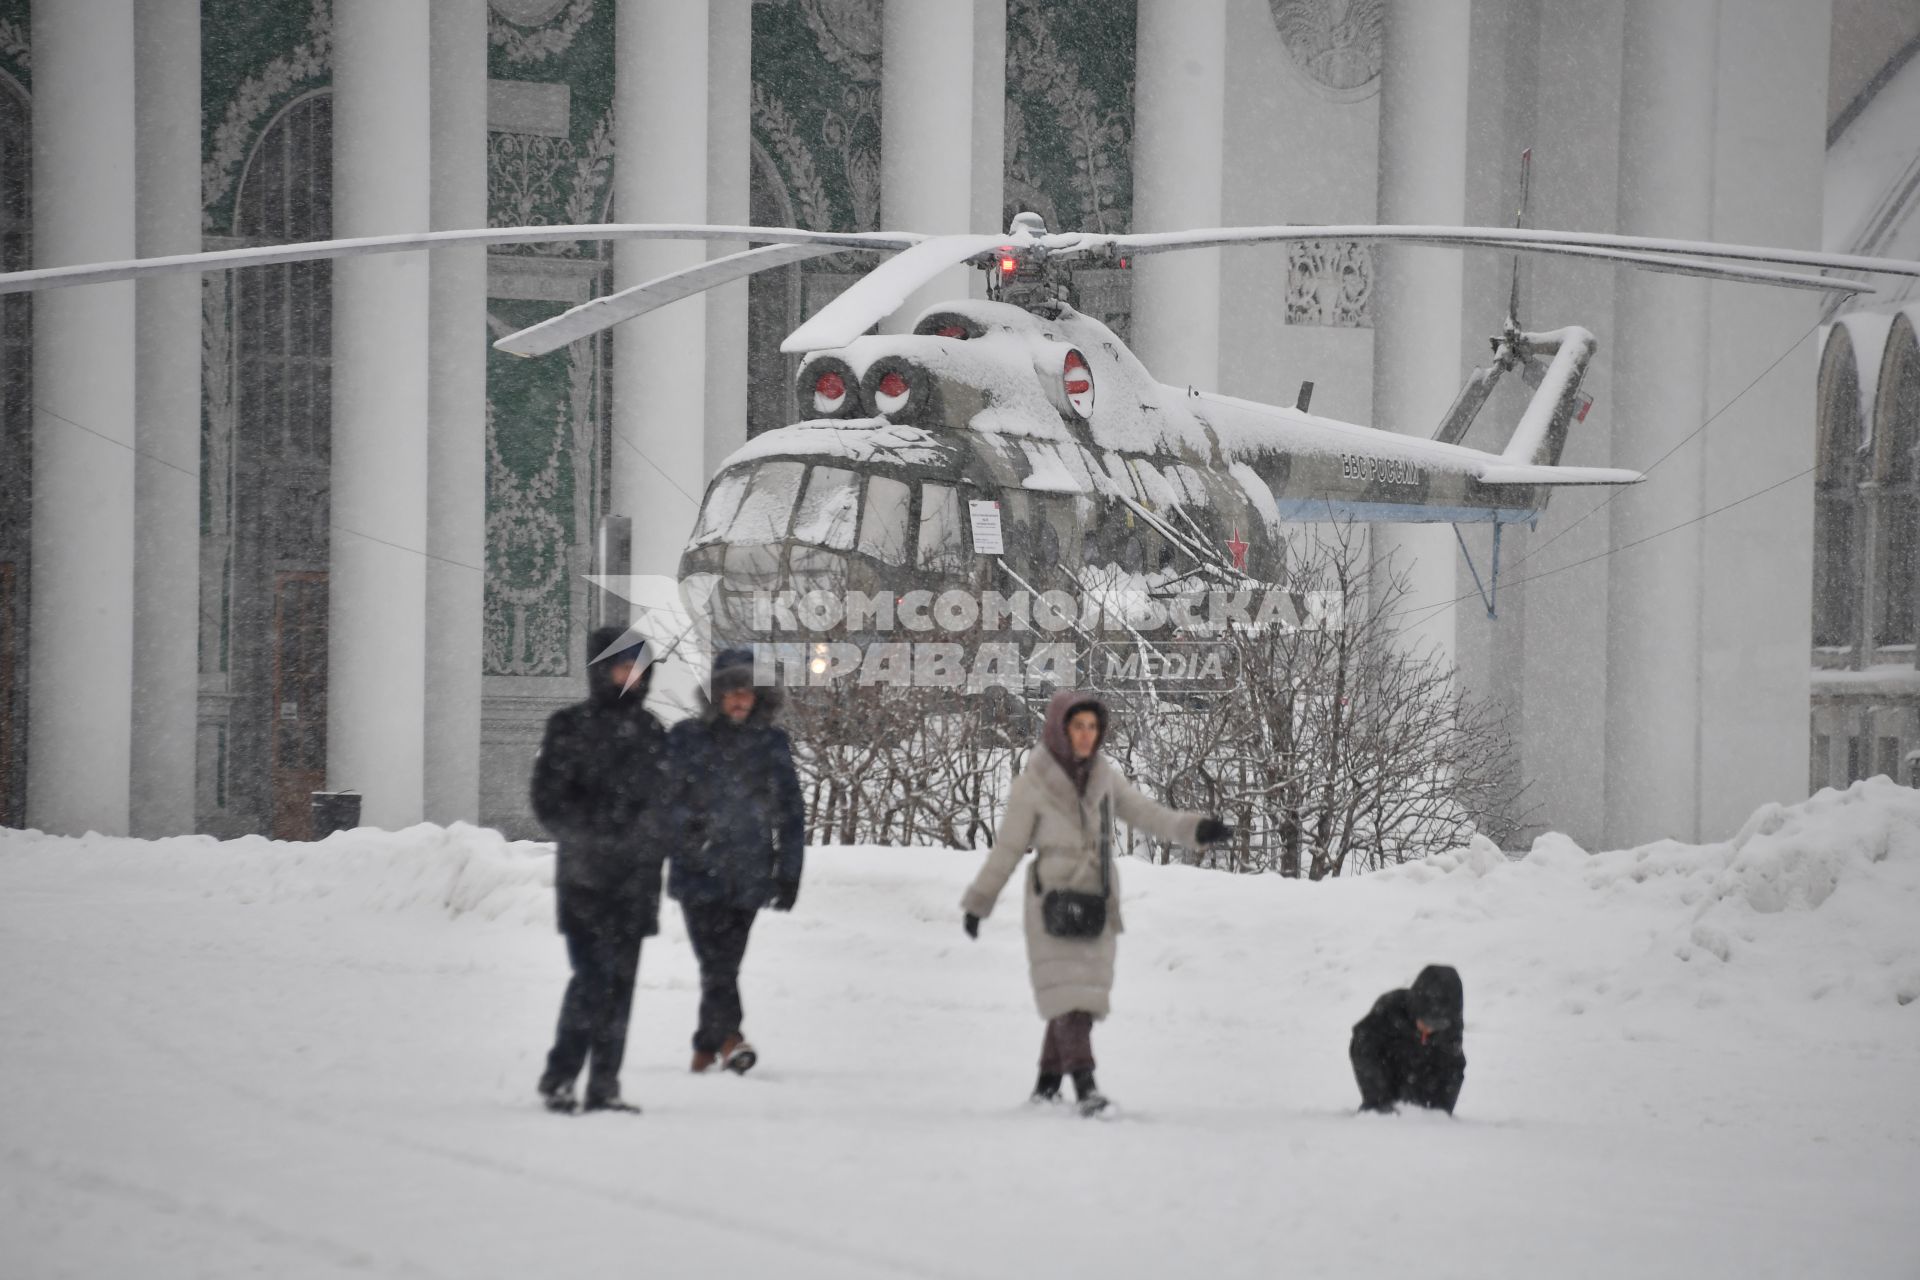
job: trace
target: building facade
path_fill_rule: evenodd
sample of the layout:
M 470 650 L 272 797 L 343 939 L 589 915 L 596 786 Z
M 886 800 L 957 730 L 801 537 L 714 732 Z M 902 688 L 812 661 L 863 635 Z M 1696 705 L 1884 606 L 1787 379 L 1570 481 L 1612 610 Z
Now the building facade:
M 1151 230 L 1222 224 L 1512 221 L 1521 149 L 1534 148 L 1534 224 L 1804 246 L 1820 245 L 1833 42 L 1883 46 L 1826 4 L 1674 5 L 1653 0 L 985 0 L 418 0 L 0 0 L 0 264 L 11 267 L 431 227 L 622 221 L 751 222 L 824 229 L 985 230 L 1030 207 L 1056 229 Z M 719 247 L 583 243 L 210 273 L 188 291 L 114 285 L 0 301 L 0 820 L 58 830 L 303 834 L 312 790 L 359 788 L 371 822 L 478 821 L 528 835 L 524 778 L 546 714 L 579 694 L 594 527 L 608 513 L 634 519 L 636 572 L 671 567 L 713 467 L 747 435 L 795 416 L 783 336 L 865 269 L 849 255 L 787 266 L 533 362 L 492 353 L 490 339 Z M 1839 340 L 1807 299 L 1544 260 L 1523 269 L 1523 317 L 1535 328 L 1581 323 L 1600 335 L 1594 406 L 1565 461 L 1649 470 L 1632 494 L 1557 496 L 1536 530 L 1507 540 L 1499 619 L 1486 617 L 1449 529 L 1380 532 L 1417 562 L 1421 635 L 1454 656 L 1468 686 L 1513 708 L 1538 821 L 1593 845 L 1726 832 L 1760 801 L 1793 798 L 1811 779 L 1806 715 L 1827 705 L 1830 618 L 1812 600 L 1843 520 L 1853 547 L 1912 470 L 1837 474 Z M 1160 378 L 1283 403 L 1312 379 L 1317 411 L 1429 435 L 1506 310 L 1508 259 L 1331 242 L 1165 256 L 1089 282 L 1081 305 L 1113 321 Z M 1876 639 L 1835 662 L 1879 672 L 1898 643 Z M 1482 429 L 1502 433 L 1518 405 L 1496 400 Z

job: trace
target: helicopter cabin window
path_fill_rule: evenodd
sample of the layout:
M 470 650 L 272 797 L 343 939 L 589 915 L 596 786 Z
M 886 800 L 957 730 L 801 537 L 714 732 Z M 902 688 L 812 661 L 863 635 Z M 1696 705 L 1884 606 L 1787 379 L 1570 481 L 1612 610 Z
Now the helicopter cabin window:
M 746 492 L 751 474 L 750 470 L 740 469 L 720 476 L 709 490 L 702 512 L 691 539 L 691 544 L 697 546 L 716 541 L 722 537 L 731 523 Z
M 804 465 L 797 462 L 772 462 L 761 465 L 754 471 L 751 484 L 727 530 L 726 540 L 733 545 L 758 545 L 785 540 L 789 520 L 799 491 Z
M 793 538 L 798 541 L 843 551 L 852 550 L 859 511 L 859 478 L 856 473 L 840 468 L 815 466 L 809 475 L 804 495 L 800 501 L 793 528 Z
M 964 547 L 958 495 L 955 489 L 945 485 L 927 484 L 922 487 L 922 503 L 916 560 L 921 567 L 947 572 L 964 572 L 968 566 Z
M 909 529 L 910 491 L 908 484 L 888 477 L 876 475 L 868 479 L 865 510 L 859 534 L 858 551 L 892 565 L 905 563 Z

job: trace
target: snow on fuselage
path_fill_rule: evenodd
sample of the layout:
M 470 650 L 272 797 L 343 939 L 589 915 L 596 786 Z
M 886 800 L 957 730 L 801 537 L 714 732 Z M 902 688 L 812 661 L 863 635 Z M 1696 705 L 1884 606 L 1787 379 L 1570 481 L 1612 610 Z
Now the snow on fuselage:
M 903 591 L 910 588 L 1071 589 L 1089 572 L 1166 582 L 1198 567 L 1196 548 L 1258 580 L 1277 582 L 1284 566 L 1283 525 L 1314 520 L 1517 522 L 1535 518 L 1532 489 L 1482 486 L 1473 474 L 1502 459 L 1480 451 L 1161 384 L 1104 324 L 1064 306 L 1047 315 L 992 301 L 944 304 L 923 314 L 911 335 L 870 336 L 802 359 L 799 402 L 822 415 L 762 434 L 728 457 L 710 486 L 681 563 L 681 576 L 724 585 L 729 591 Z M 967 502 L 997 501 L 1005 549 L 1000 557 L 975 551 Z

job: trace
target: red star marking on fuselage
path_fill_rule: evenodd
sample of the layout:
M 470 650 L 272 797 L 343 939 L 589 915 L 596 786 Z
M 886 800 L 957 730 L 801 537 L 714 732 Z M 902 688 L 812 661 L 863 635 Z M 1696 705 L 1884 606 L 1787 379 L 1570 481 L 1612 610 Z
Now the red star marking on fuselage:
M 1251 545 L 1242 541 L 1236 525 L 1230 539 L 1226 545 L 1232 555 L 1235 569 L 1245 572 L 1247 555 Z

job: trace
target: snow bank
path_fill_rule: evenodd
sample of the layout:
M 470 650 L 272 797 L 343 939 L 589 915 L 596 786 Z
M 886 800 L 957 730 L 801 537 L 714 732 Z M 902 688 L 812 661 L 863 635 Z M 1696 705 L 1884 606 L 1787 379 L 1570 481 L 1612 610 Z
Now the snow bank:
M 1589 854 L 1558 832 L 1540 837 L 1525 856 L 1511 861 L 1485 840 L 1374 877 L 1430 885 L 1479 883 L 1463 890 L 1495 911 L 1528 909 L 1522 898 L 1587 892 L 1624 905 L 1619 918 L 1649 924 L 1660 943 L 1645 961 L 1645 969 L 1669 974 L 1676 964 L 1736 970 L 1768 984 L 1787 999 L 1822 1000 L 1836 996 L 1868 1004 L 1909 1004 L 1920 998 L 1920 793 L 1878 776 L 1841 790 L 1825 789 L 1799 805 L 1762 805 L 1728 841 L 1696 846 L 1665 840 L 1625 850 Z
M 423 824 L 396 832 L 367 828 L 338 832 L 318 842 L 286 842 L 251 836 L 223 842 L 207 835 L 148 840 L 99 837 L 61 838 L 34 831 L 0 831 L 0 858 L 25 862 L 64 858 L 85 859 L 88 874 L 176 889 L 184 879 L 197 886 L 204 897 L 230 899 L 242 904 L 321 903 L 337 914 L 425 913 L 460 918 L 551 924 L 553 855 L 551 844 L 510 841 L 492 829 L 457 823 L 448 828 Z
M 713 1267 L 795 1277 L 1046 1275 L 1400 1276 L 1411 1259 L 1435 1276 L 1910 1277 L 1920 1274 L 1919 1010 L 1920 795 L 1878 780 L 1758 812 L 1731 840 L 1590 854 L 1556 835 L 1511 858 L 1485 840 L 1394 871 L 1315 884 L 1122 861 L 1125 920 L 1112 1017 L 1096 1031 L 1102 1086 L 1120 1102 L 1119 1123 L 1089 1126 L 1024 1104 L 1038 1043 L 1015 883 L 973 941 L 960 930 L 958 902 L 979 852 L 839 846 L 812 850 L 798 910 L 758 921 L 742 981 L 760 1064 L 746 1080 L 686 1071 L 701 984 L 676 911 L 644 950 L 623 1083 L 646 1117 L 556 1121 L 532 1099 L 567 973 L 552 917 L 552 849 L 469 827 L 346 832 L 320 842 L 70 839 L 0 830 L 0 1097 L 30 1100 L 7 1113 L 0 1153 L 0 1273 L 153 1276 L 349 1274 L 510 1277 L 647 1265 L 664 1275 Z M 1433 961 L 1455 964 L 1466 984 L 1468 1074 L 1457 1115 L 1355 1119 L 1347 1036 L 1375 998 Z

